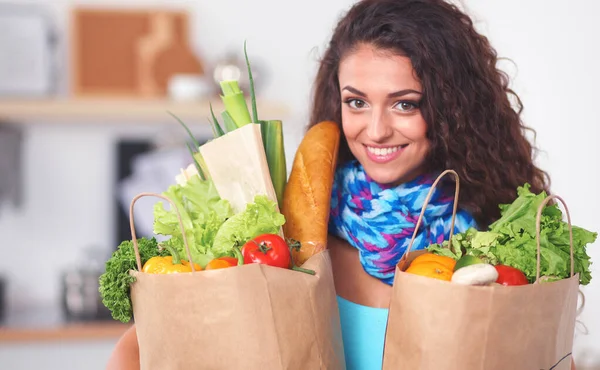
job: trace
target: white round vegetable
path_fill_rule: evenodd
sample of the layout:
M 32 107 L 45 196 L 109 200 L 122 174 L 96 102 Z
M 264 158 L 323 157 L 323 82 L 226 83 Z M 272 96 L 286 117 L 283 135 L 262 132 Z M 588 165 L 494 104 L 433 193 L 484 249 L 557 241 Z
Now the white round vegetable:
M 492 264 L 475 264 L 463 267 L 455 271 L 452 276 L 451 281 L 455 283 L 466 285 L 486 285 L 495 282 L 498 278 L 498 272 Z

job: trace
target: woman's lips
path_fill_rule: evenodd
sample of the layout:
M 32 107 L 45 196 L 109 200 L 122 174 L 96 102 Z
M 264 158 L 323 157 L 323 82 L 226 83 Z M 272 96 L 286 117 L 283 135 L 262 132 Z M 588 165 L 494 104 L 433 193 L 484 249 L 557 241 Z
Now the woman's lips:
M 397 146 L 375 147 L 365 145 L 366 152 L 369 159 L 377 163 L 386 163 L 391 161 L 397 158 L 409 144 L 405 144 Z

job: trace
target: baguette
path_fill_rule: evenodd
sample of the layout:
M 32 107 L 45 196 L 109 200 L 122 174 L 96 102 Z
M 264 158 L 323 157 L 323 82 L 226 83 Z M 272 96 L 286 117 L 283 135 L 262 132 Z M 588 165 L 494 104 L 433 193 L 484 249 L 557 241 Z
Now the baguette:
M 309 257 L 326 249 L 332 185 L 337 161 L 340 138 L 340 128 L 336 123 L 329 121 L 323 121 L 310 128 L 301 142 L 296 153 L 288 182 L 284 192 L 282 212 L 286 219 L 283 229 L 285 237 L 300 242 L 300 249 L 292 252 L 295 263 L 301 266 Z

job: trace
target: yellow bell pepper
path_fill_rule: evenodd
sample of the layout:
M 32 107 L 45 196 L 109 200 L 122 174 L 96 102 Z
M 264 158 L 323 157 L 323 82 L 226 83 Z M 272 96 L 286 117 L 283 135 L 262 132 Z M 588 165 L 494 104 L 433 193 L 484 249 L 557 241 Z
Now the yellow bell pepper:
M 156 256 L 149 259 L 144 265 L 142 269 L 143 272 L 153 274 L 167 274 L 189 272 L 193 272 L 189 261 L 180 259 L 179 255 L 175 249 L 169 246 L 165 246 L 171 254 L 171 256 Z M 194 263 L 195 271 L 200 271 L 203 269 L 198 264 Z

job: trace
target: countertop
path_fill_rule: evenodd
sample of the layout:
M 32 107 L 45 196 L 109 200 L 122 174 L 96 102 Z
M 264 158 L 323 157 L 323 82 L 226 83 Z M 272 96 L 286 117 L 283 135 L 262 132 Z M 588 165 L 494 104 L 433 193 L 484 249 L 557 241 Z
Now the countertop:
M 9 314 L 4 319 L 0 325 L 0 343 L 7 343 L 39 341 L 89 340 L 117 339 L 131 326 L 131 322 L 126 324 L 110 319 L 86 321 L 70 321 L 65 319 L 63 314 L 59 310 L 53 309 L 38 309 L 23 310 L 16 313 Z

